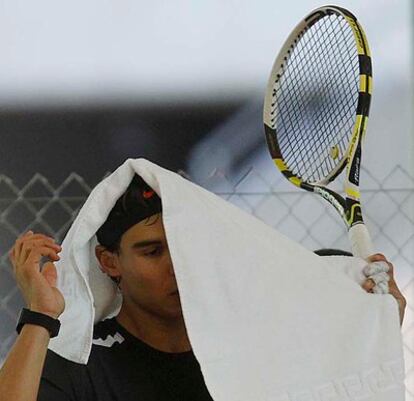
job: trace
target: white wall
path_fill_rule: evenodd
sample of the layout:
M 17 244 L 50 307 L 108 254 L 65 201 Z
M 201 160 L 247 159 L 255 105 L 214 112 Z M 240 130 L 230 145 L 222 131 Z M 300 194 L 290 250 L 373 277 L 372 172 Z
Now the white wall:
M 0 70 L 0 95 L 3 103 L 28 94 L 39 99 L 44 95 L 58 95 L 69 98 L 73 95 L 104 97 L 112 91 L 122 96 L 141 97 L 145 94 L 157 99 L 167 92 L 176 96 L 189 92 L 201 92 L 219 96 L 231 92 L 259 88 L 265 81 L 273 56 L 289 31 L 308 11 L 319 5 L 321 1 L 309 0 L 286 2 L 271 0 L 253 1 L 241 0 L 177 1 L 167 2 L 73 0 L 69 2 L 58 2 L 49 0 L 33 2 L 16 0 L 3 2 L 0 14 L 0 44 L 2 59 Z M 360 18 L 366 29 L 377 61 L 375 67 L 378 74 L 396 69 L 403 80 L 409 77 L 410 40 L 409 27 L 409 0 L 399 0 L 397 8 L 392 0 L 383 1 L 371 0 L 346 0 L 338 3 L 349 8 Z
M 132 0 L 115 1 L 99 0 L 60 2 L 51 0 L 31 1 L 14 0 L 1 2 L 0 19 L 0 108 L 23 108 L 115 103 L 153 103 L 204 100 L 218 101 L 256 94 L 262 94 L 275 54 L 294 25 L 313 8 L 321 5 L 320 0 L 283 1 L 269 0 L 250 1 L 246 0 L 186 0 L 148 2 Z M 336 3 L 348 8 L 357 15 L 365 28 L 372 48 L 374 68 L 374 96 L 368 134 L 368 145 L 371 150 L 366 158 L 368 164 L 380 170 L 384 159 L 394 159 L 412 169 L 414 152 L 412 120 L 412 38 L 411 31 L 412 17 L 410 0 L 399 0 L 397 8 L 394 0 L 343 0 Z

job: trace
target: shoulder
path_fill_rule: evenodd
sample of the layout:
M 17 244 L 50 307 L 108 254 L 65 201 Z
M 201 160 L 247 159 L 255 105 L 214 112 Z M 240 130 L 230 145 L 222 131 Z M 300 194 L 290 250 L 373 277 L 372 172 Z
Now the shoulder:
M 48 348 L 41 378 L 44 387 L 52 387 L 56 390 L 60 390 L 63 394 L 69 395 L 73 393 L 73 383 L 72 381 L 73 373 L 78 375 L 80 371 L 84 368 L 84 365 L 75 363 L 64 358 Z
M 43 371 L 43 376 L 47 377 L 48 376 L 67 376 L 67 375 L 71 369 L 77 369 L 83 365 L 71 361 L 64 358 L 48 348 Z
M 57 389 L 67 395 L 77 393 L 79 387 L 87 386 L 90 374 L 89 370 L 91 365 L 96 364 L 97 360 L 102 362 L 100 356 L 103 350 L 107 349 L 119 340 L 116 328 L 116 323 L 113 318 L 104 320 L 98 323 L 94 326 L 93 341 L 90 359 L 86 365 L 77 363 L 66 359 L 48 348 L 42 374 L 42 384 L 44 388 L 51 389 L 49 388 Z M 96 345 L 102 345 L 105 347 L 96 347 Z

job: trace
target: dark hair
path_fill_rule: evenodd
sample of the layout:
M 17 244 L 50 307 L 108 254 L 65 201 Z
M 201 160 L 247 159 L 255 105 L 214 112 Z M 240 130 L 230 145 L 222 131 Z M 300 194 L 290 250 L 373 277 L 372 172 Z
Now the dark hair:
M 316 250 L 315 249 L 314 253 L 320 256 L 353 256 L 353 254 L 347 251 L 342 250 L 338 249 L 327 248 L 324 248 Z
M 162 211 L 160 198 L 153 190 L 139 175 L 135 174 L 126 190 L 116 202 L 114 206 L 111 210 L 106 220 L 96 232 L 96 236 L 99 244 L 103 246 L 110 252 L 119 254 L 121 239 L 124 232 L 131 227 L 141 221 L 145 221 L 145 225 L 151 220 L 150 224 L 154 224 L 158 220 L 159 214 L 155 220 L 150 217 Z M 113 277 L 110 277 L 116 284 L 120 282 Z

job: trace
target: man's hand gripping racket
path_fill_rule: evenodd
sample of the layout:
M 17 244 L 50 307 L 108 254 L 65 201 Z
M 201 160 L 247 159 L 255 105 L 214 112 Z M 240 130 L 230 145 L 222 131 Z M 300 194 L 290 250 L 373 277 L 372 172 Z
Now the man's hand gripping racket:
M 372 90 L 372 72 L 370 51 L 365 34 L 355 16 L 345 9 L 334 6 L 326 6 L 314 10 L 299 23 L 287 39 L 274 63 L 267 87 L 264 105 L 264 123 L 266 139 L 272 159 L 285 177 L 293 184 L 301 188 L 318 194 L 335 207 L 347 226 L 353 254 L 366 259 L 375 253 L 371 239 L 363 220 L 360 203 L 359 180 L 363 140 L 366 131 Z M 381 261 L 368 264 L 363 273 L 375 282 L 374 293 L 388 293 L 389 267 L 386 262 Z M 344 196 L 326 187 L 345 169 Z

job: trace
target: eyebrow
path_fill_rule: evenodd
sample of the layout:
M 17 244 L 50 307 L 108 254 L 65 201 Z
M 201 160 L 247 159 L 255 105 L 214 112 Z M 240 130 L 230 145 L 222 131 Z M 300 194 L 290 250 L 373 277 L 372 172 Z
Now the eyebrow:
M 131 249 L 138 249 L 146 247 L 152 245 L 160 245 L 162 244 L 162 240 L 158 239 L 151 239 L 149 240 L 145 240 L 137 242 L 134 243 L 131 247 Z

